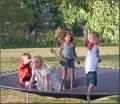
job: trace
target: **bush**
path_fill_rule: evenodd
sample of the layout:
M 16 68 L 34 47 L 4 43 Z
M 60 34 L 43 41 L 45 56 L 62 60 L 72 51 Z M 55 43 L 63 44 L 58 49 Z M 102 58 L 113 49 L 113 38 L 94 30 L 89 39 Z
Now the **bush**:
M 11 35 L 0 35 L 0 40 L 1 46 L 0 47 L 3 48 L 21 48 L 32 47 L 36 47 L 37 45 L 34 40 L 30 37 L 27 39 L 25 35 L 21 35 L 11 34 L 13 35 L 9 34 Z
M 84 43 L 82 37 L 74 37 L 74 42 L 75 46 L 84 46 Z
M 84 3 L 83 0 L 82 0 L 78 2 L 78 0 L 70 1 L 72 0 L 62 0 L 60 5 L 59 9 L 62 13 L 63 17 L 63 21 L 68 29 L 71 29 L 76 36 L 80 35 L 79 34 L 82 36 L 80 33 L 82 22 L 84 22 L 84 20 L 87 20 L 87 24 L 88 30 L 93 31 L 91 30 L 97 31 L 101 33 L 101 38 L 104 39 L 102 40 L 107 39 L 108 43 L 111 42 L 111 44 L 117 43 L 118 45 L 119 41 L 119 8 L 119 4 L 118 0 L 84 0 Z
M 45 33 L 44 37 L 39 44 L 39 47 L 57 47 L 58 46 L 58 42 L 54 35 L 54 32 L 52 31 L 48 31 L 50 32 Z
M 25 35 L 18 35 L 14 34 L 10 35 L 0 35 L 0 44 L 1 42 L 0 46 L 1 44 L 0 48 L 30 48 L 41 47 L 39 48 L 48 47 L 58 47 L 60 46 L 58 41 L 57 40 L 54 36 L 54 32 L 52 31 L 50 31 L 46 33 L 41 41 L 37 43 L 35 39 L 34 41 L 34 38 L 30 36 L 29 36 L 27 39 Z M 82 37 L 74 37 L 74 43 L 76 47 L 79 46 L 84 46 L 84 41 L 83 43 Z M 111 40 L 107 38 L 107 39 L 102 40 L 104 39 L 102 39 L 100 43 L 100 46 L 111 45 L 119 45 L 111 42 L 113 41 L 111 41 Z

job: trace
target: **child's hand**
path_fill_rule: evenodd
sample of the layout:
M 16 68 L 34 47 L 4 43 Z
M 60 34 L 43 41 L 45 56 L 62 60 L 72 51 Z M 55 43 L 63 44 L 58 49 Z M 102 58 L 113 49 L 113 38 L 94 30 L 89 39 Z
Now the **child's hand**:
M 33 59 L 24 58 L 24 65 L 29 64 L 32 60 Z
M 87 32 L 87 28 L 84 26 L 82 26 L 83 31 L 86 32 Z
M 80 64 L 80 62 L 81 61 L 77 60 L 77 64 Z
M 32 83 L 30 81 L 29 85 L 29 89 L 33 88 L 32 87 Z
M 101 60 L 100 57 L 98 63 L 101 63 Z
M 63 59 L 65 62 L 66 64 L 67 62 L 67 58 L 64 57 Z
M 82 28 L 85 32 L 85 26 L 82 26 Z

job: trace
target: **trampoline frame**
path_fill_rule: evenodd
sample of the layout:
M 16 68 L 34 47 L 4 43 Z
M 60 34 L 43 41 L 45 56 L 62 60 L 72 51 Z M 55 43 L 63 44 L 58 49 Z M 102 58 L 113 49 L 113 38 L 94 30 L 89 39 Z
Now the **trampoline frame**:
M 72 93 L 70 94 L 66 92 L 60 92 L 58 93 L 49 91 L 43 92 L 45 91 L 32 90 L 34 89 L 30 90 L 32 89 L 27 90 L 25 89 L 15 88 L 13 89 L 13 87 L 0 86 L 0 88 L 10 89 L 24 92 L 26 92 L 26 99 L 27 97 L 26 103 L 29 103 L 30 102 L 29 97 L 30 93 L 32 93 L 37 92 L 35 94 L 39 93 L 38 94 L 38 95 L 43 96 L 50 96 L 55 98 L 64 98 L 62 97 L 68 98 L 78 98 L 79 99 L 80 98 L 78 93 Z M 101 96 L 102 97 L 107 96 L 116 95 L 116 93 L 80 93 L 84 96 L 82 97 L 86 97 L 87 103 L 88 104 L 90 104 L 90 100 L 92 100 L 89 98 L 94 98 L 96 96 Z M 0 74 L 0 77 L 3 77 L 1 78 L 5 77 L 9 76 L 9 75 L 18 73 L 18 70 L 10 70 L 12 71 L 7 71 Z M 101 70 L 101 68 L 104 69 L 102 68 L 106 69 L 110 68 L 111 69 L 115 69 L 119 70 L 119 68 L 104 67 L 99 67 Z M 59 69 L 57 68 L 59 67 L 55 68 L 53 69 Z M 60 96 L 61 94 L 63 96 L 61 97 Z M 84 67 L 79 67 L 82 68 Z M 57 96 L 52 96 L 55 95 Z

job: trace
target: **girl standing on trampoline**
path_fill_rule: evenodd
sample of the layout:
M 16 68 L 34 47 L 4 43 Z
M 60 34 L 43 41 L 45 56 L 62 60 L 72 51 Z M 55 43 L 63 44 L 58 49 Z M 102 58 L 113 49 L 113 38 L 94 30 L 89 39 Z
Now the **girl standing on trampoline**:
M 99 44 L 100 39 L 100 35 L 99 33 L 94 31 L 90 33 L 90 37 L 91 39 L 92 40 L 88 41 L 87 29 L 84 27 L 83 26 L 84 34 L 84 38 L 83 38 L 85 46 L 86 47 L 88 51 L 85 62 L 85 71 L 86 75 L 87 87 L 87 92 L 89 93 L 93 91 L 95 85 L 96 87 L 97 83 L 97 71 L 98 63 L 100 62 L 99 55 L 99 51 L 97 47 L 98 42 Z
M 59 51 L 59 55 L 62 59 L 62 61 L 60 61 L 60 65 L 61 63 L 63 67 L 64 67 L 62 76 L 61 91 L 64 90 L 65 90 L 65 86 L 64 85 L 67 74 L 67 69 L 70 69 L 70 76 L 71 80 L 70 83 L 70 87 L 71 91 L 73 90 L 74 78 L 74 61 L 76 60 L 79 65 L 80 63 L 77 57 L 75 50 L 75 45 L 73 43 L 73 37 L 71 32 L 67 31 L 64 31 L 59 29 L 55 31 L 56 35 L 58 35 L 58 39 L 60 35 L 62 37 L 59 39 L 61 43 L 61 46 Z
M 52 89 L 56 91 L 60 91 L 60 88 L 61 84 L 57 77 L 57 75 L 54 75 L 57 73 L 53 73 L 55 72 L 51 70 L 45 65 L 41 56 L 35 56 L 32 60 L 32 76 L 29 82 L 27 82 L 26 87 L 28 84 L 29 88 L 32 88 L 34 81 L 38 82 L 36 83 L 38 91 L 39 90 L 43 90 L 45 91 L 49 90 L 53 90 Z

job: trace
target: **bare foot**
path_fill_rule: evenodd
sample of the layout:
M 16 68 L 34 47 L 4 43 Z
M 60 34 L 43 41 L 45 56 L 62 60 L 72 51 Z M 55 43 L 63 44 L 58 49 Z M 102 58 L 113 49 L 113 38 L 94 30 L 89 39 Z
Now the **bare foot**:
M 70 90 L 72 93 L 73 89 L 73 88 L 71 88 Z
M 60 91 L 65 91 L 65 86 L 63 86 Z
M 63 91 L 65 91 L 65 86 L 63 86 Z
M 20 88 L 25 88 L 25 85 L 23 84 L 19 84 L 15 87 Z
M 73 86 L 71 86 L 70 89 L 70 91 L 73 91 Z

